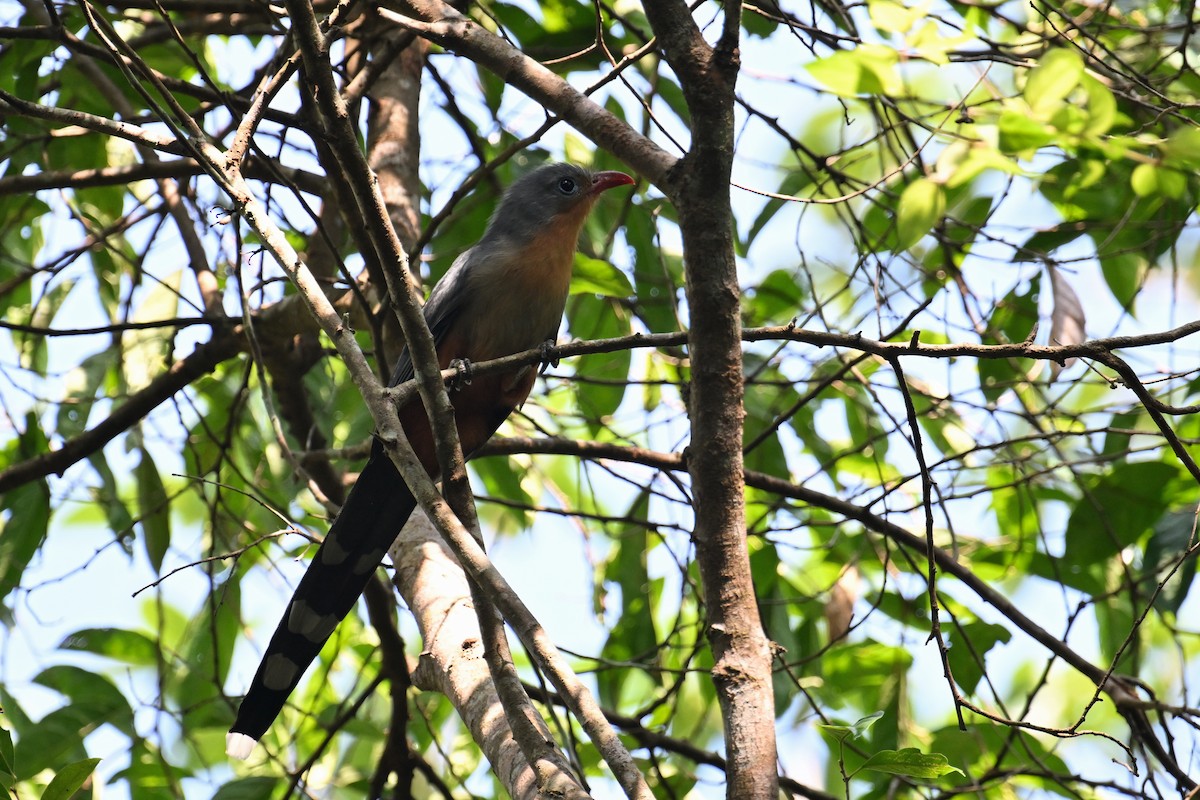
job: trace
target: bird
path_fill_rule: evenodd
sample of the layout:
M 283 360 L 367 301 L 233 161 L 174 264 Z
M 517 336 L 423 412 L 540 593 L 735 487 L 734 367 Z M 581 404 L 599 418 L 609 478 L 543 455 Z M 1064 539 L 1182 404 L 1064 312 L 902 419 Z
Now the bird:
M 521 176 L 505 191 L 478 243 L 461 254 L 434 287 L 422 312 L 435 342 L 440 367 L 445 370 L 453 361 L 480 362 L 539 347 L 556 339 L 566 303 L 579 233 L 588 214 L 603 191 L 636 182 L 620 171 L 593 171 L 568 163 L 548 163 Z M 263 656 L 225 741 L 230 758 L 247 759 L 325 642 L 354 605 L 417 503 L 378 439 L 374 439 L 370 456 L 289 602 Z M 469 458 L 527 398 L 538 374 L 535 365 L 527 365 L 508 372 L 475 378 L 451 387 L 450 395 L 463 454 Z M 398 409 L 400 422 L 420 463 L 435 481 L 439 472 L 433 436 L 423 404 L 415 397 Z M 407 346 L 397 360 L 388 385 L 396 386 L 415 376 Z

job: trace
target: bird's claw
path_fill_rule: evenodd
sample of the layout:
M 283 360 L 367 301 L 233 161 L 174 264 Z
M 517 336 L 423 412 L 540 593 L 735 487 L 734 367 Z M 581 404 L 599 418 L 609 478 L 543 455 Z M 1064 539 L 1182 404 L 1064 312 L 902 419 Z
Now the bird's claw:
M 452 391 L 459 390 L 471 384 L 473 377 L 474 366 L 470 360 L 465 358 L 461 359 L 453 359 L 450 363 L 450 367 L 456 370 L 455 376 L 449 380 L 448 388 Z
M 558 368 L 560 361 L 553 353 L 557 343 L 553 340 L 545 340 L 539 347 L 541 362 L 539 374 L 544 374 L 548 368 L 552 366 Z

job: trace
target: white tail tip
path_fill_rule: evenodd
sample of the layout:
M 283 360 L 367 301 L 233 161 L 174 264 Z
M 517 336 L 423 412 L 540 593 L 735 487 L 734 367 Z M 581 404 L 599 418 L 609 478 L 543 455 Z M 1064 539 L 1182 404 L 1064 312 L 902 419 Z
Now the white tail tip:
M 239 760 L 245 760 L 249 757 L 258 741 L 242 733 L 230 732 L 226 738 L 226 753 L 228 757 Z

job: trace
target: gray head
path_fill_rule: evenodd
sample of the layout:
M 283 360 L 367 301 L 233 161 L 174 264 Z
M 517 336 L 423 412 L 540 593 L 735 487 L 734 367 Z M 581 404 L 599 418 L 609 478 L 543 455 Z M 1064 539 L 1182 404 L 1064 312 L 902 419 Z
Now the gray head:
M 548 163 L 521 177 L 508 188 L 490 221 L 483 240 L 501 238 L 520 241 L 531 239 L 555 223 L 568 225 L 575 223 L 576 231 L 600 193 L 617 186 L 633 184 L 634 180 L 624 173 L 612 171 L 592 172 L 572 164 L 562 163 Z

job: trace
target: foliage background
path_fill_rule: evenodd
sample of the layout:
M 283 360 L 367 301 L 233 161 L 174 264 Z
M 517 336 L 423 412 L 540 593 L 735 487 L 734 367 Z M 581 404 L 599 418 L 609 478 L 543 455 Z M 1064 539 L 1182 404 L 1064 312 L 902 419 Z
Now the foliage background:
M 1188 795 L 1197 760 L 1196 501 L 1196 202 L 1200 141 L 1192 3 L 910 3 L 743 5 L 733 197 L 743 309 L 748 548 L 760 613 L 774 648 L 774 690 L 784 791 L 794 795 Z M 265 760 L 250 771 L 224 763 L 223 736 L 261 645 L 328 516 L 319 473 L 354 472 L 372 428 L 343 366 L 294 302 L 295 292 L 215 185 L 171 147 L 121 138 L 21 102 L 136 123 L 148 136 L 166 134 L 173 100 L 226 147 L 259 78 L 292 52 L 286 16 L 258 2 L 58 4 L 0 4 L 0 313 L 3 656 L 0 779 L 18 796 L 36 796 L 47 783 L 141 796 L 348 796 L 412 788 L 415 796 L 498 796 L 502 793 L 448 703 L 432 692 L 369 692 L 381 681 L 379 620 L 351 617 L 265 742 Z M 688 352 L 679 339 L 563 360 L 473 473 L 483 523 L 499 563 L 596 688 L 658 797 L 721 795 L 722 733 L 691 540 L 692 498 L 686 472 L 662 459 L 688 446 Z M 500 186 L 545 157 L 622 167 L 490 72 L 436 45 L 429 50 L 419 109 L 420 235 L 407 231 L 428 284 L 480 235 Z M 693 119 L 675 75 L 647 43 L 653 32 L 638 4 L 476 2 L 465 13 L 582 90 L 672 154 L 687 148 Z M 689 324 L 676 211 L 653 185 L 627 198 L 605 198 L 587 228 L 563 337 L 584 340 L 676 332 Z M 327 274 L 368 353 L 389 348 L 387 315 L 353 309 L 346 275 L 378 290 L 323 179 L 328 161 L 310 136 L 303 93 L 289 84 L 272 103 L 251 149 L 256 191 L 295 248 L 335 265 Z M 344 80 L 358 74 L 400 30 L 375 20 L 347 27 L 333 57 Z M 923 778 L 858 767 L 874 753 L 913 747 L 960 771 Z M 141 95 L 107 53 L 106 30 L 128 41 L 169 93 Z M 600 797 L 617 793 L 569 718 L 565 745 Z M 727 7 L 700 3 L 692 16 L 711 40 Z M 169 392 L 159 387 L 170 366 L 204 362 Z M 942 555 L 933 617 L 926 540 Z M 411 658 L 422 644 L 404 613 L 398 624 Z M 317 477 L 298 478 L 279 440 Z M 254 318 L 257 339 L 229 331 Z

